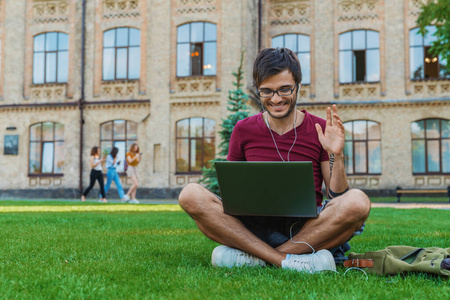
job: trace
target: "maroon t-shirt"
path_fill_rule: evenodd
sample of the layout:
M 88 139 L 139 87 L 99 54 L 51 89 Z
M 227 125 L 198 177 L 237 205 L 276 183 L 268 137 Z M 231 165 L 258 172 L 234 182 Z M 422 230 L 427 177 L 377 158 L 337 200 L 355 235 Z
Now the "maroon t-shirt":
M 238 122 L 235 127 L 231 135 L 227 160 L 232 161 L 282 161 L 277 151 L 268 128 L 262 117 L 262 112 Z M 325 129 L 326 121 L 303 110 L 305 116 L 303 121 L 299 126 L 295 128 L 297 132 L 297 140 L 289 155 L 289 161 L 311 161 L 313 166 L 317 205 L 321 206 L 323 195 L 321 191 L 323 180 L 320 164 L 323 161 L 329 161 L 329 156 L 320 143 L 315 126 L 316 123 L 320 124 L 323 130 Z M 272 130 L 272 132 L 280 153 L 284 160 L 287 161 L 288 152 L 294 142 L 295 134 L 293 129 L 281 136 Z

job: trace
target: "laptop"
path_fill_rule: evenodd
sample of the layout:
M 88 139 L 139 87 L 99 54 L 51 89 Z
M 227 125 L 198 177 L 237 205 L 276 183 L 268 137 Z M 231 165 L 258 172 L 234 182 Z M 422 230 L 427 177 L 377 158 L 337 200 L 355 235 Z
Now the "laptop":
M 315 191 L 312 162 L 259 162 L 237 161 L 216 161 L 215 166 L 222 200 L 225 213 L 231 215 L 301 217 L 317 217 L 316 195 Z

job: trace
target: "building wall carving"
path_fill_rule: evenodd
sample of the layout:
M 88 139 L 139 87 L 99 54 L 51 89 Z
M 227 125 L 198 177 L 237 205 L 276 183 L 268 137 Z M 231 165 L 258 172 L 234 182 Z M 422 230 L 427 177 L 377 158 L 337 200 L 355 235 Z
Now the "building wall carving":
M 377 10 L 380 0 L 343 0 L 339 1 L 338 8 L 338 15 L 339 13 L 338 21 L 356 21 L 365 20 L 378 19 L 379 17 Z
M 103 18 L 106 19 L 132 18 L 138 17 L 142 14 L 139 9 L 139 0 L 103 0 Z
M 139 80 L 131 80 L 129 81 L 118 81 L 120 82 L 114 81 L 110 82 L 106 81 L 103 81 L 101 87 L 101 96 L 110 99 L 137 99 L 139 92 Z
M 379 99 L 380 91 L 380 83 L 356 83 L 354 84 L 347 84 L 339 86 L 339 95 L 341 100 L 351 100 L 355 101 L 368 100 L 372 100 Z
M 31 87 L 30 97 L 27 101 L 27 103 L 39 103 L 60 102 L 66 100 L 66 96 L 67 84 L 47 84 L 45 85 L 35 85 Z
M 379 188 L 380 186 L 380 176 L 348 176 L 349 187 L 350 186 L 354 188 L 375 189 Z
M 217 0 L 177 0 L 176 5 L 176 13 L 179 14 L 188 14 L 209 13 L 213 13 L 217 11 Z
M 69 0 L 34 0 L 33 7 L 33 21 L 35 24 L 54 23 L 63 23 L 69 21 Z
M 175 90 L 172 95 L 172 97 L 184 97 L 207 96 L 213 96 L 216 92 L 216 77 L 206 76 L 200 76 L 198 77 L 180 77 L 176 78 L 175 83 Z
M 420 13 L 420 9 L 422 5 L 426 4 L 427 0 L 406 0 L 409 1 L 409 10 L 408 15 L 413 17 L 416 18 Z
M 276 0 L 270 1 L 269 14 L 269 24 L 272 26 L 288 25 L 307 24 L 311 23 L 311 8 L 309 0 L 288 1 Z
M 450 96 L 450 82 L 448 81 L 415 81 L 413 82 L 412 83 L 412 90 L 413 94 L 417 95 L 432 96 Z

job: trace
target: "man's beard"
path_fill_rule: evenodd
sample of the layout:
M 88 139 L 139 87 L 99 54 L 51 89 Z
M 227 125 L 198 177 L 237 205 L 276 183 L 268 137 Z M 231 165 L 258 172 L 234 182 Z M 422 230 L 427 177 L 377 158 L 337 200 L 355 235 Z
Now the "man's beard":
M 294 97 L 290 101 L 288 112 L 284 115 L 280 116 L 276 116 L 272 115 L 268 109 L 267 108 L 266 104 L 264 102 L 263 105 L 264 108 L 270 116 L 275 119 L 282 119 L 287 117 L 291 114 L 295 107 L 296 106 L 297 94 L 295 94 Z

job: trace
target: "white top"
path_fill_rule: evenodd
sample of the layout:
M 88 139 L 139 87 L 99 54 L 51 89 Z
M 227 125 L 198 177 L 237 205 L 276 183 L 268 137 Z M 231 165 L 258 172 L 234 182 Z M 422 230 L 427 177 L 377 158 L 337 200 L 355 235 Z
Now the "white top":
M 99 164 L 100 160 L 99 158 L 94 158 L 94 164 L 98 164 L 94 167 L 94 170 L 101 171 L 103 171 L 101 163 L 100 162 Z

